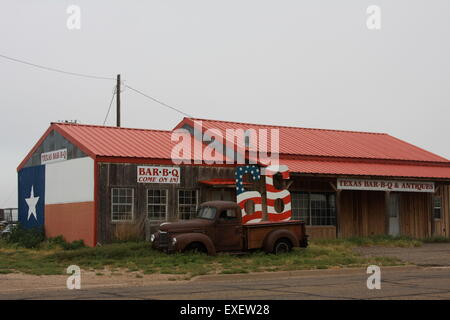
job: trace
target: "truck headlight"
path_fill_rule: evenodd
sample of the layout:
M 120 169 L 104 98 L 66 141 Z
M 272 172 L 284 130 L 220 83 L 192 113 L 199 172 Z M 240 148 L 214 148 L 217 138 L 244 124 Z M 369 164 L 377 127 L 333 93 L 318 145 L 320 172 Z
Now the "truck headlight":
M 152 243 L 155 239 L 155 234 L 151 234 L 150 240 Z
M 175 246 L 176 242 L 177 244 L 177 239 L 175 238 L 173 238 L 172 241 L 172 246 Z

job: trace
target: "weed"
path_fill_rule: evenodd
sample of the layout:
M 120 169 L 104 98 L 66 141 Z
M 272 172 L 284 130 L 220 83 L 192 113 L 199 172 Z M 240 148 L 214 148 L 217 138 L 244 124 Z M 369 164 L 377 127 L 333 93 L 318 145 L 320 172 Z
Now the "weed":
M 15 244 L 27 248 L 35 248 L 45 239 L 43 227 L 26 228 L 19 224 L 13 228 L 7 240 L 7 242 Z

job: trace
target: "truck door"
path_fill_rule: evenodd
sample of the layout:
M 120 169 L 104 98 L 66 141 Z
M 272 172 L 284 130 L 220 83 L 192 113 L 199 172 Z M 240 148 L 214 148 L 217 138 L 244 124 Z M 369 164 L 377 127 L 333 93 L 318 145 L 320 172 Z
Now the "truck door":
M 226 251 L 241 250 L 242 248 L 243 237 L 242 234 L 243 230 L 240 219 L 239 220 L 235 208 L 231 208 L 227 209 L 223 209 L 219 212 L 219 216 L 216 222 L 216 226 L 215 245 L 218 251 L 222 250 Z

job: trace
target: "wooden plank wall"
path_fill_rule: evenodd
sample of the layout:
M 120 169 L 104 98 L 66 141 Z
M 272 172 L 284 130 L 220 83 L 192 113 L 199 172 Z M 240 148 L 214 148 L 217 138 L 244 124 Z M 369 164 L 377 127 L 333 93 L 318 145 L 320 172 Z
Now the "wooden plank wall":
M 400 234 L 403 235 L 418 238 L 424 238 L 431 235 L 431 203 L 432 195 L 428 193 L 400 193 Z
M 436 195 L 441 197 L 442 201 L 442 218 L 439 220 L 434 220 L 434 231 L 433 235 L 449 237 L 450 235 L 450 186 L 446 185 L 441 185 Z
M 338 236 L 344 238 L 348 237 L 376 235 L 385 233 L 385 192 L 363 191 L 350 191 L 346 190 L 341 192 L 341 196 L 340 211 L 338 215 L 339 223 L 338 222 L 339 227 Z
M 386 234 L 385 225 L 385 219 L 386 209 L 384 192 L 366 191 L 342 191 L 341 196 L 340 211 L 338 216 L 339 222 L 338 237 L 344 237 L 365 236 Z M 431 235 L 431 225 L 432 195 L 428 193 L 399 193 L 400 197 L 399 220 L 400 218 L 400 234 L 417 238 L 423 238 Z M 448 213 L 445 222 L 448 227 Z
M 309 237 L 308 240 L 315 239 L 335 239 L 336 237 L 336 227 L 334 226 L 306 226 L 306 233 Z
M 164 189 L 168 190 L 168 213 L 169 221 L 174 221 L 178 219 L 178 189 L 198 190 L 198 204 L 210 200 L 211 194 L 211 188 L 207 188 L 197 182 L 214 178 L 219 178 L 234 179 L 234 168 L 224 167 L 181 166 L 180 184 L 153 184 L 137 183 L 137 164 L 98 163 L 99 200 L 97 218 L 97 233 L 99 242 L 110 242 L 117 226 L 120 224 L 131 223 L 129 222 L 111 222 L 111 189 L 115 187 L 128 187 L 134 189 L 134 212 L 135 222 L 139 221 L 144 219 L 147 213 L 147 189 Z

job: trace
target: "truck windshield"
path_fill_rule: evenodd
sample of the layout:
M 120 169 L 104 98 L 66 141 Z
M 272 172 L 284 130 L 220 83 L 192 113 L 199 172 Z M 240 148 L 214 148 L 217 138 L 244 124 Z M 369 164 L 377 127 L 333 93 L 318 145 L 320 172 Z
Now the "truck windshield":
M 197 217 L 197 218 L 206 219 L 207 219 L 211 220 L 215 218 L 216 210 L 216 208 L 212 207 L 202 207 L 198 210 Z

